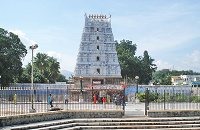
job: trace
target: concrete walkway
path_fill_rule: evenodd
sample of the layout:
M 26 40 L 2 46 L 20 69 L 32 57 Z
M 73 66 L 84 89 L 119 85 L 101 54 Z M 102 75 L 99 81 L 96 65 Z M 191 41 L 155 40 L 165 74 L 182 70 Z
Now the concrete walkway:
M 144 116 L 145 108 L 145 103 L 126 103 L 125 110 L 125 117 L 129 117 L 140 116 Z

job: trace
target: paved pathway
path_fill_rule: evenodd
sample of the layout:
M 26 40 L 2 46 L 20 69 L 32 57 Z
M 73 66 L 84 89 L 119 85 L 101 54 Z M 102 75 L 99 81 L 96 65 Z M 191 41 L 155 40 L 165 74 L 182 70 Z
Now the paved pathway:
M 127 103 L 125 107 L 125 116 L 144 116 L 145 108 L 145 103 Z

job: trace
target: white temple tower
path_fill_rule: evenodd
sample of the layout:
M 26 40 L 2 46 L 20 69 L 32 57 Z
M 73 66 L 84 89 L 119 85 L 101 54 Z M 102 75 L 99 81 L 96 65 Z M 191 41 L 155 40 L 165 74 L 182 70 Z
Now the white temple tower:
M 77 56 L 76 65 L 74 73 L 74 83 L 76 88 L 80 88 L 80 76 L 84 77 L 83 78 L 83 87 L 85 88 L 90 85 L 97 84 L 118 84 L 119 86 L 122 77 L 121 74 L 121 69 L 118 60 L 114 38 L 112 31 L 111 24 L 111 15 L 108 16 L 104 15 L 98 15 L 93 14 L 88 16 L 85 13 L 84 18 L 85 16 L 85 22 L 83 30 L 79 48 L 79 52 Z

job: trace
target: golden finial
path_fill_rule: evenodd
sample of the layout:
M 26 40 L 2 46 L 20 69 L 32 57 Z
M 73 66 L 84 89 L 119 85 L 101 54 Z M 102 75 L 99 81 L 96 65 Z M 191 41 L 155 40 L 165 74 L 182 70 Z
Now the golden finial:
M 93 19 L 93 14 L 91 16 Z
M 89 17 L 90 19 L 90 15 L 89 13 Z
M 94 18 L 96 18 L 96 14 L 94 14 Z

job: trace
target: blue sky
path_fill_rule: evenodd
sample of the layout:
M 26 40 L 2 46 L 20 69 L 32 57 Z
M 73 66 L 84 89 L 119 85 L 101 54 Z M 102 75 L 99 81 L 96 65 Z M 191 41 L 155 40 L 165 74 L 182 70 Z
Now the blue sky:
M 183 70 L 189 70 L 189 69 L 200 72 L 200 0 L 172 0 L 174 1 L 162 0 L 102 0 L 98 1 L 92 0 L 26 0 L 0 0 L 0 27 L 13 32 L 19 36 L 21 40 L 27 47 L 28 52 L 27 56 L 23 59 L 23 64 L 27 66 L 27 62 L 31 62 L 31 51 L 28 47 L 33 44 L 38 44 L 39 48 L 34 51 L 34 55 L 38 52 L 47 54 L 56 58 L 60 62 L 61 70 L 74 71 L 82 32 L 84 25 L 84 13 L 88 14 L 111 14 L 111 23 L 114 39 L 119 41 L 123 39 L 130 40 L 138 45 L 137 46 L 136 56 L 141 56 L 146 49 L 149 54 L 155 61 L 154 63 L 158 65 L 158 70 L 164 69 Z

